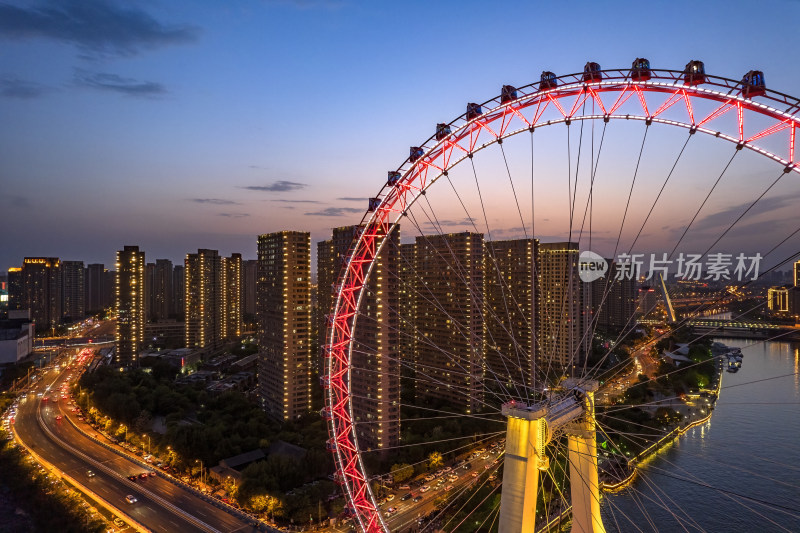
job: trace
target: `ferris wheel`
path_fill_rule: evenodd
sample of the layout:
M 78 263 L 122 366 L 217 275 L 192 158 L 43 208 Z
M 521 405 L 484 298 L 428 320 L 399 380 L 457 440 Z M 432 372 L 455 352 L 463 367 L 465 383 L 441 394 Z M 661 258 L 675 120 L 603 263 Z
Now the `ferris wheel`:
M 612 489 L 636 483 L 637 463 L 662 436 L 709 418 L 708 393 L 687 410 L 685 396 L 670 380 L 701 362 L 679 353 L 665 367 L 658 355 L 684 339 L 684 351 L 707 345 L 715 329 L 697 321 L 716 308 L 734 309 L 733 320 L 748 318 L 764 307 L 741 308 L 753 282 L 794 260 L 800 217 L 784 199 L 798 192 L 799 163 L 795 140 L 800 123 L 800 100 L 766 88 L 763 72 L 752 70 L 739 80 L 708 75 L 701 61 L 692 61 L 682 70 L 659 70 L 640 57 L 627 69 L 605 70 L 590 61 L 582 72 L 561 76 L 544 71 L 538 82 L 519 87 L 503 84 L 499 95 L 481 103 L 468 103 L 464 115 L 435 126 L 433 135 L 415 147 L 372 199 L 341 262 L 328 324 L 323 384 L 332 453 L 352 524 L 359 531 L 548 531 L 571 520 L 573 531 L 640 530 L 630 512 L 605 495 Z M 652 488 L 639 503 L 667 509 L 679 532 L 697 524 L 692 516 L 682 516 L 669 495 Z M 720 368 L 685 385 L 690 395 L 720 387 Z M 382 500 L 392 473 L 393 492 L 400 506 Z M 631 417 L 625 410 L 649 411 L 650 419 Z

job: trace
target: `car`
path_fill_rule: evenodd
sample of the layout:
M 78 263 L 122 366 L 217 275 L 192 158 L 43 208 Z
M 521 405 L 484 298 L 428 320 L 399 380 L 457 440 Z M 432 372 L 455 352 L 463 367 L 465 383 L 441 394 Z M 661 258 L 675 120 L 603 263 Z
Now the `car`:
M 445 467 L 443 470 L 444 473 L 450 472 L 452 469 L 452 467 L 448 466 L 449 467 Z
M 471 475 L 473 476 L 471 477 L 478 477 L 478 475 L 479 475 L 477 471 L 473 471 Z
M 481 458 L 484 460 L 485 460 L 489 459 L 490 455 L 488 453 L 486 454 Z
M 429 485 L 425 485 L 420 488 L 420 492 L 424 493 L 430 490 L 430 486 Z
M 491 468 L 492 464 L 488 463 L 484 465 L 484 468 L 488 470 L 489 469 Z
M 44 402 L 48 402 L 49 401 L 49 397 L 46 396 L 42 398 L 43 403 Z
M 463 466 L 462 468 L 465 470 L 470 470 L 471 468 L 471 464 L 470 462 L 466 462 Z
M 117 517 L 114 517 L 113 522 L 117 527 L 122 527 L 126 524 L 124 522 L 121 518 Z
M 424 498 L 420 495 L 414 497 L 412 501 L 415 503 L 416 503 L 422 500 Z
M 400 501 L 406 501 L 412 498 L 412 493 L 408 493 L 406 494 L 400 498 Z
M 433 481 L 436 477 L 436 476 L 432 474 L 428 474 L 430 475 L 425 476 L 425 480 L 428 481 Z
M 132 504 L 138 502 L 138 500 L 134 495 L 130 494 L 126 496 L 126 501 L 130 504 Z
M 91 470 L 88 470 L 86 474 L 87 476 L 87 477 L 91 478 L 95 477 L 96 474 Z
M 453 489 L 455 487 L 451 484 L 449 485 L 447 485 L 444 490 L 447 491 L 449 491 Z
M 399 490 L 409 490 L 411 489 L 410 485 L 406 484 L 398 486 Z
M 149 471 L 148 473 L 149 477 L 155 477 L 156 475 L 155 471 Z
M 386 498 L 387 501 L 390 501 L 394 500 L 395 496 L 395 494 L 388 494 Z
M 392 514 L 398 511 L 396 507 L 389 507 L 386 511 L 388 512 L 386 513 Z
M 129 480 L 134 482 L 137 481 L 138 477 L 139 476 L 135 475 L 136 474 L 128 476 L 128 478 Z
M 56 421 L 61 421 L 62 419 L 62 415 L 57 415 L 55 418 Z

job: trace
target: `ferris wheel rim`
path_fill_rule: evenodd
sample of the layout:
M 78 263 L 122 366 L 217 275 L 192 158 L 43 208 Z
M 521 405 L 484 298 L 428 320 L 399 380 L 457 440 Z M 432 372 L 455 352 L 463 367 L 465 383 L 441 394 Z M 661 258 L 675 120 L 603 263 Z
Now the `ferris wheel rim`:
M 406 213 L 431 185 L 451 169 L 483 149 L 523 132 L 578 120 L 633 120 L 685 128 L 692 134 L 698 132 L 736 144 L 738 149 L 747 148 L 784 166 L 784 172 L 800 172 L 800 162 L 794 158 L 794 131 L 800 128 L 800 99 L 766 88 L 768 100 L 790 104 L 785 112 L 734 92 L 741 82 L 727 78 L 705 75 L 707 85 L 730 89 L 728 93 L 683 83 L 684 71 L 650 69 L 652 76 L 649 80 L 633 81 L 630 75 L 631 69 L 599 70 L 605 76 L 601 82 L 583 82 L 583 72 L 561 76 L 555 80 L 570 82 L 550 89 L 538 90 L 539 81 L 520 87 L 519 91 L 537 89 L 510 102 L 501 103 L 499 95 L 479 105 L 499 104 L 477 117 L 467 120 L 466 112 L 446 125 L 459 126 L 439 140 L 433 135 L 420 145 L 425 154 L 413 160 L 410 156 L 395 171 L 401 174 L 400 180 L 391 186 L 386 182 L 375 199 L 379 200 L 377 207 L 366 212 L 357 227 L 361 229 L 355 239 L 335 286 L 336 292 L 326 334 L 327 344 L 323 347 L 326 363 L 326 402 L 323 412 L 329 420 L 329 433 L 336 464 L 336 478 L 347 494 L 347 509 L 355 516 L 362 531 L 389 531 L 370 488 L 370 479 L 364 466 L 355 430 L 350 375 L 354 333 L 361 300 L 374 263 L 386 240 L 378 234 L 389 235 Z M 562 117 L 510 131 L 506 128 L 482 144 L 473 144 L 459 157 L 441 166 L 432 165 L 425 158 L 443 146 L 454 145 L 474 131 L 522 107 L 513 104 L 527 103 L 526 108 L 546 99 L 563 98 L 586 92 L 603 92 L 622 91 L 668 93 L 673 96 L 682 95 L 690 110 L 689 97 L 722 102 L 734 102 L 739 113 L 740 137 L 697 124 L 689 110 L 692 122 L 672 120 L 649 114 L 618 114 L 612 113 L 576 115 L 577 105 Z M 759 115 L 781 120 L 788 125 L 756 139 L 790 128 L 791 144 L 788 158 L 783 158 L 742 137 L 742 108 Z M 439 170 L 431 179 L 420 178 L 422 166 Z M 405 194 L 415 188 L 410 201 L 396 194 L 401 188 Z M 419 188 L 411 185 L 418 178 L 425 182 Z M 351 277 L 356 283 L 345 286 Z M 399 201 L 402 209 L 393 209 Z M 334 350 L 341 357 L 333 357 Z

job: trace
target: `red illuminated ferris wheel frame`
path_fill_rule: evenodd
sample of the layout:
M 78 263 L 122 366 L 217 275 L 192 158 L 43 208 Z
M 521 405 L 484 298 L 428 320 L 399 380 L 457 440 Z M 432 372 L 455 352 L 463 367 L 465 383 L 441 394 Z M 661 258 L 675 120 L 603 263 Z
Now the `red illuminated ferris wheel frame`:
M 704 75 L 701 83 L 690 84 L 684 71 L 648 69 L 645 76 L 630 69 L 597 71 L 550 78 L 521 88 L 503 87 L 503 94 L 478 105 L 469 103 L 468 112 L 448 124 L 438 125 L 436 133 L 420 146 L 412 148 L 410 157 L 395 171 L 389 173 L 389 178 L 361 220 L 361 230 L 352 244 L 334 291 L 335 301 L 328 319 L 327 343 L 323 348 L 327 373 L 322 380 L 327 403 L 321 414 L 330 422 L 328 448 L 333 452 L 337 470 L 335 475 L 348 500 L 347 510 L 365 533 L 389 531 L 377 507 L 361 457 L 353 422 L 352 399 L 349 387 L 352 343 L 360 300 L 374 260 L 383 244 L 384 237 L 425 190 L 451 168 L 480 150 L 511 136 L 545 126 L 580 120 L 638 120 L 687 128 L 692 133 L 700 132 L 734 143 L 738 149 L 748 148 L 783 165 L 786 172 L 800 172 L 800 162 L 795 151 L 795 140 L 800 121 L 800 99 L 765 89 L 755 91 L 736 80 Z M 786 141 L 782 152 L 769 151 L 756 143 L 767 138 L 778 138 Z M 717 104 L 710 113 L 696 114 L 698 100 Z M 719 118 L 731 112 L 737 119 L 726 125 Z M 750 132 L 753 122 L 763 123 L 766 117 L 768 126 Z M 591 105 L 592 114 L 582 114 Z

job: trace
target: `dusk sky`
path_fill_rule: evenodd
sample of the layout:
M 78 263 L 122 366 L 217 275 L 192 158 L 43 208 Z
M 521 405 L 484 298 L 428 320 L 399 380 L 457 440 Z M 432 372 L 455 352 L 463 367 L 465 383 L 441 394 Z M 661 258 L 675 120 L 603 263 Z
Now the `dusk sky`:
M 140 245 L 150 262 L 163 257 L 180 263 L 187 252 L 206 247 L 255 259 L 256 235 L 286 229 L 312 231 L 312 242 L 329 237 L 331 227 L 359 222 L 368 198 L 379 191 L 387 173 L 407 158 L 409 146 L 424 142 L 437 122 L 447 122 L 464 112 L 466 102 L 488 100 L 506 83 L 520 86 L 537 80 L 542 69 L 564 74 L 580 71 L 589 59 L 607 68 L 628 68 L 635 57 L 648 57 L 654 68 L 682 69 L 690 59 L 701 59 L 711 74 L 738 79 L 750 69 L 763 70 L 769 88 L 800 97 L 796 26 L 800 1 L 725 2 L 372 2 L 307 0 L 210 2 L 145 0 L 131 3 L 102 0 L 0 1 L 0 270 L 20 265 L 24 256 L 48 256 L 114 265 L 114 252 L 129 244 Z M 796 173 L 771 193 L 745 238 L 760 238 L 781 219 L 794 213 L 785 230 L 798 226 Z M 716 195 L 701 218 L 712 229 L 714 220 L 732 213 L 761 193 L 755 189 Z M 731 173 L 742 183 L 773 178 L 780 167 L 747 155 Z M 647 158 L 669 167 L 685 136 L 663 134 L 648 143 Z M 708 142 L 691 157 L 706 157 L 697 166 L 715 176 L 724 165 L 732 148 Z M 641 136 L 620 128 L 610 147 L 628 145 L 624 168 L 635 164 Z M 540 167 L 543 173 L 565 166 L 556 159 Z M 671 205 L 680 205 L 685 196 L 672 190 Z M 665 220 L 662 233 L 678 231 Z M 522 148 L 514 158 L 531 159 Z

